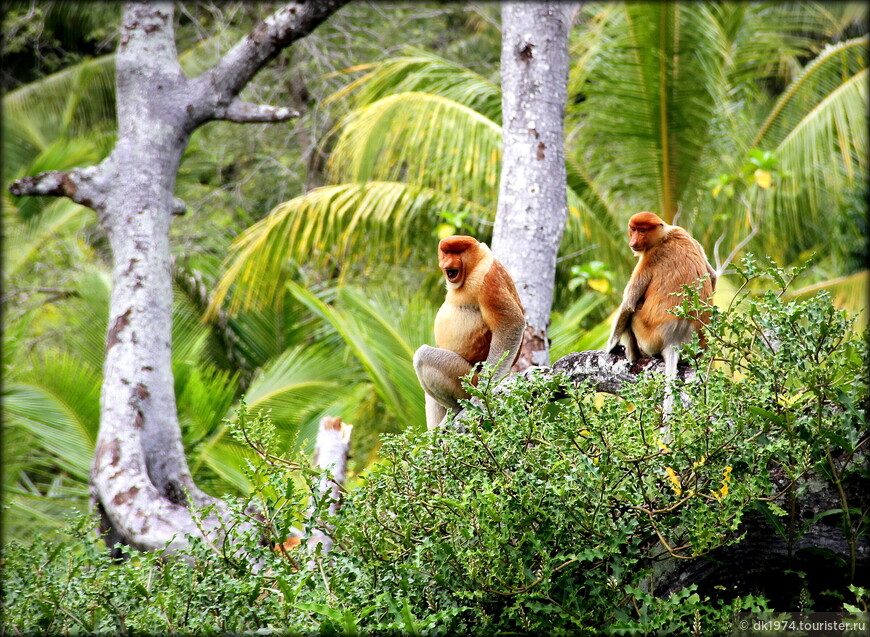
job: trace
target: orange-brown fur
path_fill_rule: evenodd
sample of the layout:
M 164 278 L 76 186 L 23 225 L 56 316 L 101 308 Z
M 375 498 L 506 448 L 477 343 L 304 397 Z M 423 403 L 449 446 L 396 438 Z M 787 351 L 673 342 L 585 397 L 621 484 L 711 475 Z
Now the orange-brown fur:
M 641 255 L 629 285 L 644 277 L 649 277 L 649 282 L 631 321 L 631 325 L 641 349 L 649 355 L 660 354 L 664 346 L 663 324 L 680 319 L 668 312 L 682 303 L 681 296 L 671 294 L 683 292 L 683 285 L 694 285 L 701 299 L 709 302 L 713 292 L 711 280 L 707 277 L 698 282 L 707 273 L 706 260 L 698 250 L 694 239 L 681 227 L 673 226 L 667 234 L 662 231 L 657 243 L 646 248 Z M 700 331 L 701 321 L 709 322 L 709 311 L 698 316 L 695 312 L 694 329 Z M 704 345 L 704 334 L 700 333 L 701 340 Z
M 487 360 L 490 349 L 493 328 L 523 312 L 522 305 L 510 275 L 488 250 L 471 237 L 455 236 L 440 241 L 439 250 L 439 265 L 443 272 L 453 267 L 460 270 L 457 287 L 448 287 L 445 300 L 436 317 L 434 326 L 436 346 L 456 352 L 472 364 Z
M 672 339 L 671 334 L 683 320 L 667 312 L 680 304 L 683 285 L 694 285 L 703 301 L 710 301 L 714 290 L 715 273 L 708 263 L 702 248 L 682 227 L 666 225 L 658 216 L 648 212 L 633 215 L 629 223 L 629 245 L 640 257 L 626 288 L 621 313 L 627 312 L 631 317 L 624 329 L 631 331 L 642 353 L 657 356 Z M 709 312 L 695 313 L 692 329 L 699 332 L 701 321 L 709 321 Z
M 633 362 L 642 354 L 649 356 L 661 354 L 665 362 L 665 374 L 671 378 L 676 376 L 680 345 L 691 340 L 694 333 L 698 331 L 701 347 L 705 345 L 701 324 L 709 320 L 709 311 L 694 312 L 691 320 L 681 319 L 668 312 L 682 303 L 683 285 L 695 286 L 702 301 L 710 303 L 715 287 L 717 274 L 707 261 L 703 247 L 682 228 L 666 224 L 655 214 L 641 211 L 629 220 L 629 247 L 639 255 L 639 260 L 624 291 L 622 303 L 617 313 L 606 349 L 612 352 L 626 335 L 626 357 Z M 669 389 L 665 399 L 664 412 L 669 413 L 674 399 Z
M 489 248 L 472 237 L 457 235 L 442 240 L 439 245 L 439 266 L 444 273 L 447 290 L 444 303 L 437 314 L 434 327 L 436 347 L 423 346 L 415 353 L 414 366 L 427 397 L 427 421 L 430 428 L 438 424 L 447 409 L 458 410 L 458 400 L 468 397 L 459 380 L 474 364 L 487 361 L 495 365 L 506 350 L 509 357 L 497 367 L 496 380 L 506 374 L 518 356 L 525 322 L 521 301 L 509 273 L 493 256 Z

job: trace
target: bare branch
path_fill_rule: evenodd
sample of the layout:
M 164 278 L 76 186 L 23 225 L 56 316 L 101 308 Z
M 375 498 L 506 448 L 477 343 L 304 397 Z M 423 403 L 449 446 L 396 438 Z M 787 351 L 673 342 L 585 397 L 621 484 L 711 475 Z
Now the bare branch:
M 49 171 L 40 174 L 34 177 L 27 177 L 14 181 L 8 188 L 11 194 L 16 196 L 33 195 L 66 196 L 71 198 L 75 190 L 70 181 L 68 173 L 56 171 Z
M 178 198 L 173 198 L 171 214 L 173 215 L 180 216 L 185 214 L 187 210 L 187 205 L 182 199 Z
M 24 177 L 13 182 L 8 188 L 9 192 L 16 196 L 34 195 L 67 197 L 75 202 L 98 211 L 103 206 L 105 199 L 105 191 L 93 182 L 98 175 L 99 166 L 86 167 L 65 172 L 55 171 L 48 171 L 32 177 Z
M 723 262 L 719 262 L 718 249 L 721 242 L 724 238 L 724 234 L 717 239 L 714 248 L 714 256 L 716 263 L 716 272 L 717 276 L 721 276 L 733 259 L 749 242 L 760 230 L 760 223 L 757 223 L 752 214 L 751 204 L 743 194 L 740 198 L 746 207 L 751 229 L 750 233 L 740 241 Z M 759 217 L 762 215 L 760 211 Z
M 213 67 L 197 79 L 217 95 L 219 101 L 227 102 L 235 97 L 263 66 L 273 59 L 286 47 L 293 42 L 307 35 L 349 0 L 319 0 L 314 2 L 288 4 L 259 24 L 251 33 L 246 36 Z
M 301 116 L 299 112 L 291 108 L 252 104 L 235 98 L 222 112 L 218 111 L 215 115 L 215 119 L 221 119 L 239 123 L 276 122 L 287 120 Z

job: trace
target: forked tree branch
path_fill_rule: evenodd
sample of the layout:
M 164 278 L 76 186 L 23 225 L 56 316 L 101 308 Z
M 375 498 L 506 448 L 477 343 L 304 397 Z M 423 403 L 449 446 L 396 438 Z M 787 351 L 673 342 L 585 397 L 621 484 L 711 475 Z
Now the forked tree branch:
M 288 4 L 267 18 L 243 38 L 210 69 L 191 81 L 192 94 L 196 96 L 191 109 L 197 113 L 196 120 L 221 119 L 237 122 L 269 122 L 282 121 L 299 116 L 295 109 L 248 104 L 238 100 L 239 93 L 260 70 L 290 44 L 307 35 L 349 0 L 317 0 L 309 2 Z

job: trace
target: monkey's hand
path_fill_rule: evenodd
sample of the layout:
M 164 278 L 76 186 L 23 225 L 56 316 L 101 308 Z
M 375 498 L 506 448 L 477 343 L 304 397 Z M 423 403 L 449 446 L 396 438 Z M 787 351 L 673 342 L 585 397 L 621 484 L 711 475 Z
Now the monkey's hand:
M 611 335 L 609 339 L 605 348 L 605 351 L 609 353 L 619 353 L 615 350 L 621 346 L 620 337 L 621 336 L 614 331 Z

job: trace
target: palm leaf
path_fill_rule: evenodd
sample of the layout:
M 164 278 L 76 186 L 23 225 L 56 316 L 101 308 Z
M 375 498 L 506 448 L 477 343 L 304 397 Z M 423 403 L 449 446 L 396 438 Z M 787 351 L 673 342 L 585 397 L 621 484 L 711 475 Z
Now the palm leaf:
M 263 369 L 251 384 L 246 393 L 246 402 L 250 411 L 271 409 L 275 418 L 297 421 L 315 405 L 329 400 L 358 377 L 353 369 L 331 348 L 308 345 L 300 345 L 291 348 Z
M 325 102 L 346 101 L 353 108 L 359 108 L 395 94 L 413 92 L 422 92 L 447 99 L 462 105 L 499 124 L 501 119 L 501 92 L 498 85 L 462 66 L 429 52 L 409 47 L 406 54 L 370 64 L 361 65 L 346 69 L 342 73 L 366 71 L 365 75 L 355 80 L 330 96 Z
M 656 194 L 655 210 L 670 221 L 685 190 L 692 183 L 693 173 L 708 136 L 708 123 L 715 108 L 722 99 L 722 61 L 725 57 L 720 28 L 710 7 L 703 4 L 688 6 L 678 3 L 627 3 L 609 14 L 607 29 L 609 42 L 588 60 L 588 79 L 574 90 L 581 90 L 587 99 L 576 108 L 586 125 L 578 137 L 581 148 L 592 147 L 605 153 L 590 155 L 597 178 L 614 183 L 616 193 L 628 188 Z
M 793 80 L 780 97 L 763 123 L 757 131 L 751 146 L 769 148 L 779 145 L 804 117 L 806 113 L 850 78 L 867 68 L 867 56 L 868 37 L 865 36 L 826 46 L 818 56 L 810 62 L 800 75 Z
M 570 254 L 586 248 L 594 247 L 597 258 L 609 264 L 622 274 L 627 273 L 634 266 L 625 250 L 625 232 L 613 206 L 606 201 L 597 186 L 581 164 L 569 155 L 566 159 L 569 217 L 561 248 L 561 252 Z
M 59 236 L 69 235 L 92 223 L 96 217 L 92 210 L 66 199 L 55 199 L 45 204 L 41 214 L 34 215 L 23 225 L 13 225 L 11 233 L 7 235 L 4 247 L 4 262 L 3 275 L 5 279 L 9 280 L 34 258 L 47 243 Z M 27 198 L 26 202 L 38 200 L 36 198 Z
M 801 69 L 801 60 L 815 55 L 819 38 L 834 38 L 842 28 L 823 3 L 721 3 L 715 6 L 729 53 L 726 59 L 728 77 L 727 82 L 738 99 L 744 97 L 757 98 L 762 79 L 788 83 Z
M 377 181 L 401 181 L 436 190 L 451 198 L 469 200 L 485 207 L 494 207 L 497 200 L 501 152 L 501 127 L 492 120 L 464 105 L 438 95 L 420 92 L 405 92 L 384 97 L 373 103 L 356 108 L 339 122 L 336 128 L 341 130 L 328 162 L 328 176 L 333 183 Z
M 38 485 L 31 481 L 27 473 L 21 473 L 17 484 L 5 486 L 4 493 L 3 524 L 5 541 L 14 538 L 30 542 L 38 530 L 49 530 L 54 533 L 61 533 L 68 529 L 69 519 L 73 512 L 85 513 L 88 509 L 88 487 L 86 481 L 71 479 L 64 474 L 57 474 L 57 467 L 52 467 L 53 479 L 46 485 Z
M 261 370 L 247 390 L 246 401 L 248 412 L 269 414 L 287 448 L 294 448 L 301 431 L 316 432 L 321 410 L 329 410 L 343 395 L 352 390 L 359 378 L 355 369 L 328 347 L 307 345 L 292 347 Z M 184 422 L 190 424 L 192 432 L 206 437 L 191 450 L 191 469 L 194 474 L 201 474 L 206 467 L 230 486 L 246 493 L 251 486 L 242 469 L 245 459 L 255 460 L 254 452 L 231 438 L 223 422 L 224 418 L 234 419 L 236 407 L 229 407 L 235 393 L 227 389 L 221 392 L 220 383 L 227 373 L 214 371 L 209 375 L 200 374 L 182 394 L 179 401 L 180 409 L 200 414 L 197 422 L 186 418 Z
M 819 203 L 816 193 L 820 190 L 838 191 L 854 180 L 856 172 L 865 173 L 867 169 L 867 125 L 866 116 L 868 105 L 867 36 L 828 47 L 790 85 L 756 134 L 754 145 L 763 148 L 774 148 L 784 167 L 791 172 L 794 183 L 785 182 L 784 189 L 808 188 L 811 206 L 818 209 Z M 831 163 L 840 160 L 843 170 L 831 170 Z
M 30 83 L 5 95 L 3 99 L 4 158 L 13 166 L 20 166 L 28 162 L 26 158 L 28 154 L 45 150 L 61 135 L 72 137 L 87 132 L 91 133 L 113 123 L 115 114 L 114 91 L 114 55 L 108 55 L 85 61 Z
M 9 426 L 20 427 L 32 435 L 38 448 L 54 457 L 58 466 L 80 480 L 87 481 L 99 423 L 100 374 L 77 359 L 58 352 L 51 361 L 37 360 L 31 371 L 4 388 L 4 418 Z
M 870 280 L 870 271 L 865 269 L 855 273 L 826 280 L 794 290 L 786 295 L 787 300 L 809 296 L 826 289 L 831 295 L 835 305 L 858 315 L 857 329 L 863 329 L 867 324 L 868 284 Z
M 569 353 L 602 347 L 604 342 L 600 340 L 601 324 L 605 324 L 604 341 L 609 331 L 609 323 L 605 321 L 599 321 L 590 329 L 584 329 L 583 324 L 606 304 L 610 302 L 609 297 L 596 293 L 588 293 L 582 295 L 564 311 L 553 315 L 551 325 L 549 329 L 551 362 Z M 590 345 L 590 341 L 594 341 L 594 345 Z
M 216 369 L 207 364 L 194 364 L 190 363 L 181 370 L 176 365 L 175 379 L 177 408 L 186 446 L 198 440 L 212 436 L 220 427 L 237 396 L 238 388 L 237 372 Z
M 454 201 L 437 191 L 394 182 L 371 182 L 363 185 L 345 184 L 323 187 L 279 205 L 265 218 L 242 233 L 232 244 L 227 268 L 215 289 L 208 316 L 213 317 L 234 286 L 235 290 L 230 302 L 231 313 L 243 307 L 262 306 L 275 302 L 283 292 L 284 269 L 289 259 L 320 265 L 326 264 L 331 256 L 343 263 L 345 255 L 353 254 L 361 263 L 370 257 L 378 262 L 388 259 L 398 261 L 408 256 L 402 246 L 414 244 L 413 236 L 432 237 L 437 221 L 437 210 L 469 211 L 480 216 L 489 212 L 468 201 Z
M 347 346 L 362 366 L 390 413 L 398 420 L 414 427 L 420 426 L 425 420 L 421 390 L 412 366 L 413 346 L 402 333 L 389 326 L 396 323 L 396 316 L 391 316 L 388 307 L 396 305 L 380 303 L 376 306 L 359 293 L 345 288 L 338 289 L 338 304 L 330 307 L 314 294 L 294 283 L 288 281 L 288 287 L 294 296 L 327 321 L 342 337 Z
M 237 495 L 245 495 L 251 493 L 253 486 L 244 469 L 250 461 L 255 467 L 260 459 L 253 450 L 233 440 L 228 440 L 224 437 L 200 449 L 191 463 L 191 472 L 198 485 L 217 497 L 231 493 Z

